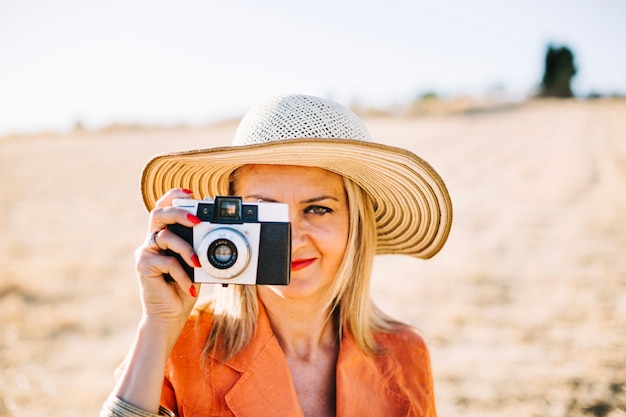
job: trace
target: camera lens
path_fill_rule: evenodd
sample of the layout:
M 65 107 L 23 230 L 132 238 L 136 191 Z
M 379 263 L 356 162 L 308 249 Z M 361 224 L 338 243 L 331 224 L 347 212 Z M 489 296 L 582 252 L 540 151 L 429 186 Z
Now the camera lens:
M 219 239 L 212 242 L 207 251 L 207 257 L 211 265 L 219 269 L 226 269 L 232 267 L 237 260 L 237 249 L 234 243 L 226 239 Z
M 224 244 L 215 248 L 214 253 L 215 258 L 218 262 L 223 263 L 225 263 L 231 260 L 233 255 L 233 251 L 232 251 L 230 246 Z
M 235 226 L 221 226 L 209 231 L 201 239 L 197 247 L 197 252 L 202 269 L 214 279 L 231 279 L 236 277 L 246 270 L 251 254 L 249 244 L 244 234 Z

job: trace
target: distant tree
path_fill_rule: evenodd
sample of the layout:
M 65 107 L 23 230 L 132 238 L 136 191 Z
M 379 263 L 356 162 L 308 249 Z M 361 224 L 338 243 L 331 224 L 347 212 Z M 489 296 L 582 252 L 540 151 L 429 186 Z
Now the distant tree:
M 428 91 L 423 93 L 418 96 L 418 101 L 421 101 L 433 99 L 437 99 L 439 98 L 437 93 L 433 91 Z
M 541 85 L 541 90 L 540 95 L 544 97 L 557 97 L 561 98 L 574 97 L 570 85 L 571 78 L 576 74 L 577 70 L 574 61 L 574 56 L 571 50 L 567 46 L 555 47 L 549 44 L 545 59 L 545 69 Z
M 74 131 L 78 131 L 80 132 L 85 131 L 85 129 L 84 125 L 80 119 L 77 119 L 74 125 Z

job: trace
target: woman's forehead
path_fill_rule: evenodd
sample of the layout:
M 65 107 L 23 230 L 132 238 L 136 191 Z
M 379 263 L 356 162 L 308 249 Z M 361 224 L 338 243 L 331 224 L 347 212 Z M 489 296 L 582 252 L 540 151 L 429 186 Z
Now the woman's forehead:
M 255 164 L 249 164 L 241 167 L 237 170 L 235 175 L 239 178 L 243 176 L 244 178 L 253 177 L 275 177 L 285 180 L 290 178 L 304 180 L 315 178 L 324 179 L 330 181 L 343 181 L 340 175 L 319 167 L 294 165 Z
M 277 193 L 286 192 L 294 194 L 305 194 L 309 193 L 326 194 L 332 196 L 345 194 L 342 176 L 318 167 L 312 167 L 289 165 L 278 165 L 254 164 L 252 165 L 245 165 L 238 169 L 233 177 L 237 193 L 252 192 Z

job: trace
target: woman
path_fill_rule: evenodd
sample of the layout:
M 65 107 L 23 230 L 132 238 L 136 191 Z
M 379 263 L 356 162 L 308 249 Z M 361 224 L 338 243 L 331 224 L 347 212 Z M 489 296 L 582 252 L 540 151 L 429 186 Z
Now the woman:
M 423 340 L 408 326 L 391 319 L 375 307 L 368 292 L 374 255 L 396 253 L 428 259 L 439 251 L 447 239 L 451 222 L 451 202 L 444 183 L 428 164 L 407 150 L 372 143 L 366 127 L 353 112 L 335 103 L 311 96 L 288 95 L 273 98 L 252 109 L 241 121 L 232 147 L 167 154 L 155 157 L 145 166 L 141 183 L 144 202 L 150 211 L 149 238 L 136 252 L 143 313 L 135 342 L 118 374 L 118 383 L 103 407 L 101 416 L 122 415 L 131 416 L 168 415 L 191 416 L 365 416 L 435 416 L 430 360 Z M 175 224 L 193 228 L 201 219 L 173 204 L 174 199 L 223 195 L 241 195 L 244 201 L 288 203 L 291 228 L 291 282 L 287 286 L 218 285 L 210 303 L 193 311 L 199 285 L 192 282 L 183 267 L 200 267 L 192 246 L 166 227 Z M 175 282 L 163 279 L 167 273 Z

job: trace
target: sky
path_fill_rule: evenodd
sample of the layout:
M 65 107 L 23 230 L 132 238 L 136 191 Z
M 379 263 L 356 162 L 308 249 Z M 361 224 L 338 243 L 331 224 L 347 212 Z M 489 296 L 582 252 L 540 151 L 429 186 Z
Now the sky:
M 489 94 L 516 100 L 531 96 L 540 84 L 547 45 L 566 46 L 573 51 L 578 72 L 572 83 L 573 92 L 581 97 L 593 93 L 626 95 L 626 0 L 472 0 L 427 1 L 417 0 L 319 0 L 306 2 L 293 0 L 101 0 L 0 0 L 0 135 L 46 131 L 69 132 L 78 122 L 89 129 L 97 129 L 112 123 L 174 125 L 180 124 L 197 125 L 240 117 L 247 109 L 269 96 L 286 93 L 301 93 L 325 97 L 349 105 L 384 107 L 407 103 L 430 91 L 446 98 L 458 95 L 484 96 Z

